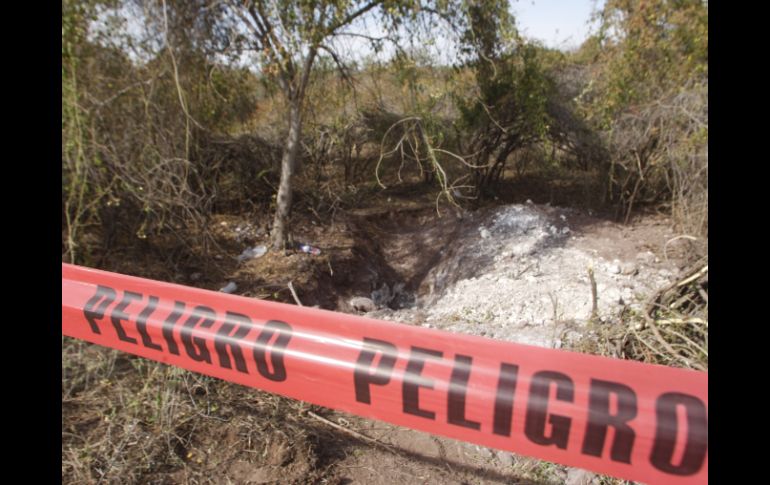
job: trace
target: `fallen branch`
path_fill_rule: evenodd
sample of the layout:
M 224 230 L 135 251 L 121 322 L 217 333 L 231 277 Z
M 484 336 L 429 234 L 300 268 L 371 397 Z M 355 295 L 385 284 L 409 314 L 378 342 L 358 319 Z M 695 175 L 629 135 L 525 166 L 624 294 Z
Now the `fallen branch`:
M 377 446 L 380 446 L 394 453 L 399 454 L 399 451 L 388 445 L 375 439 L 333 422 L 310 411 L 306 413 L 311 417 L 322 422 L 323 423 L 353 436 L 356 438 Z
M 288 287 L 294 299 L 298 306 L 304 306 L 299 299 L 291 281 L 288 282 Z

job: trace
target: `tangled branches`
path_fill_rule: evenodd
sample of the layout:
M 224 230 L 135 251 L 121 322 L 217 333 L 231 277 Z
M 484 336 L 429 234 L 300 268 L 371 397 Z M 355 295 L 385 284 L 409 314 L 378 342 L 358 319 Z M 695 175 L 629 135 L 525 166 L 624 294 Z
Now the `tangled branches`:
M 706 83 L 698 83 L 650 103 L 629 110 L 616 121 L 609 137 L 612 165 L 609 175 L 609 189 L 612 198 L 619 203 L 627 223 L 634 207 L 641 204 L 670 201 L 673 216 L 686 232 L 707 236 L 708 224 L 708 89 Z

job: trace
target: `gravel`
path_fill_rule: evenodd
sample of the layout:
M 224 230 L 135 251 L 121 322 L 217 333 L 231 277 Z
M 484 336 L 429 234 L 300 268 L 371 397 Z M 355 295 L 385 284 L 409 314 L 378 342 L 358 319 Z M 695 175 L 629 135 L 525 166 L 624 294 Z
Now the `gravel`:
M 417 324 L 427 327 L 546 347 L 561 347 L 564 331 L 579 331 L 591 315 L 592 301 L 588 268 L 593 268 L 597 285 L 599 314 L 606 319 L 627 306 L 638 311 L 649 295 L 672 280 L 675 271 L 650 266 L 657 260 L 653 253 L 643 253 L 628 261 L 604 259 L 593 251 L 581 249 L 575 244 L 578 239 L 568 225 L 570 210 L 545 208 L 530 203 L 502 207 L 486 216 L 470 223 L 475 225 L 456 241 L 463 242 L 447 249 L 443 258 L 429 273 L 423 285 L 424 291 L 414 307 L 400 310 L 380 310 L 368 316 Z

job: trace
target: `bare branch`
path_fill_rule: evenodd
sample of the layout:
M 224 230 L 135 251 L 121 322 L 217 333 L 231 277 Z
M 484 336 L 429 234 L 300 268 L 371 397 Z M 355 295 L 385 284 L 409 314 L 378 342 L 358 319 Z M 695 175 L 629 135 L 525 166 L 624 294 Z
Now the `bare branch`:
M 343 19 L 336 23 L 331 25 L 327 31 L 325 35 L 333 35 L 337 29 L 338 29 L 353 22 L 357 18 L 361 16 L 374 8 L 379 5 L 383 3 L 382 0 L 377 0 L 365 5 L 358 10 L 352 13 Z

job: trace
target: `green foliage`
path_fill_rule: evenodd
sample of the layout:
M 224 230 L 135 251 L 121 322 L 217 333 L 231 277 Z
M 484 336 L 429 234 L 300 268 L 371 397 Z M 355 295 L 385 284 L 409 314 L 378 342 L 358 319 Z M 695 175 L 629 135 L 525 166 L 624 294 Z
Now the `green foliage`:
M 601 14 L 602 25 L 599 41 L 604 46 L 602 55 L 604 92 L 599 107 L 603 115 L 611 117 L 632 105 L 647 102 L 665 93 L 685 85 L 694 77 L 705 78 L 708 73 L 708 5 L 700 0 L 608 0 Z
M 102 2 L 82 2 L 70 0 L 63 0 L 62 5 L 62 199 L 64 237 L 63 246 L 63 256 L 73 263 L 80 263 L 79 239 L 84 225 L 93 217 L 95 204 L 104 196 L 104 191 L 90 185 L 89 180 L 95 177 L 103 176 L 104 167 L 100 158 L 89 156 L 88 147 L 92 141 L 91 118 L 87 110 L 82 107 L 81 92 L 78 82 L 81 58 L 88 30 L 88 25 L 96 16 L 97 8 Z
M 471 56 L 467 65 L 473 69 L 477 86 L 469 93 L 457 93 L 455 99 L 460 115 L 460 130 L 465 133 L 465 153 L 472 153 L 470 166 L 475 195 L 483 195 L 502 177 L 508 157 L 516 151 L 540 142 L 548 136 L 551 123 L 548 104 L 554 93 L 555 85 L 543 65 L 544 58 L 548 63 L 557 62 L 557 57 L 543 49 L 523 41 L 516 32 L 506 2 L 482 2 L 469 4 L 469 25 L 464 36 L 466 55 Z
M 681 229 L 696 234 L 707 235 L 708 168 L 707 145 L 708 105 L 708 3 L 697 0 L 608 0 L 600 14 L 601 28 L 598 35 L 588 40 L 573 59 L 592 63 L 594 79 L 579 96 L 585 117 L 605 133 L 611 162 L 606 170 L 608 193 L 628 221 L 636 204 L 668 204 Z

